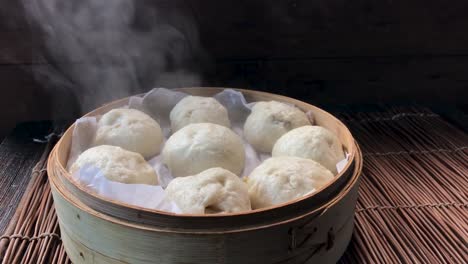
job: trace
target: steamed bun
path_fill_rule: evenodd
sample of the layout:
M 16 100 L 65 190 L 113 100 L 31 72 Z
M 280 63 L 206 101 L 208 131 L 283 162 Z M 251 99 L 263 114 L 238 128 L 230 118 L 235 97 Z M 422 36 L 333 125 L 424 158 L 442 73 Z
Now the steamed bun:
M 253 170 L 246 181 L 251 202 L 253 209 L 261 208 L 279 204 L 304 196 L 317 190 L 325 185 L 333 179 L 333 174 L 323 166 L 313 160 L 294 157 L 273 157 L 266 160 Z
M 98 123 L 98 126 L 94 143 L 95 146 L 102 145 L 109 145 L 118 146 L 130 151 L 140 153 L 145 158 L 149 158 L 157 155 L 160 151 L 163 138 L 160 126 L 156 121 L 146 114 L 140 111 L 133 109 L 113 109 L 102 116 Z
M 230 213 L 250 210 L 251 208 L 247 187 L 243 181 L 237 176 L 229 171 L 218 167 L 206 170 L 196 175 L 176 178 L 170 182 L 166 190 L 167 197 L 175 203 L 180 208 L 183 213 L 196 214 Z
M 169 169 L 174 177 L 193 175 L 213 167 L 220 167 L 228 170 L 235 174 L 239 175 L 244 168 L 245 154 L 243 143 L 240 137 L 228 128 L 215 124 L 205 123 L 189 124 L 175 133 L 168 139 L 162 152 L 162 159 Z
M 139 153 L 131 152 L 115 146 L 102 145 L 100 146 L 93 147 L 81 153 L 70 169 L 70 173 L 74 173 L 82 169 L 94 167 L 98 169 L 108 180 L 130 184 L 143 184 L 156 185 L 158 182 L 158 178 L 154 170 Z
M 310 125 L 309 119 L 305 113 L 296 107 L 283 103 L 275 101 L 270 101 L 268 102 L 258 102 L 253 106 L 251 114 L 248 116 L 244 126 L 244 135 L 247 141 L 258 151 L 266 153 L 270 153 L 277 139 L 287 132 L 293 129 L 301 126 Z
M 170 113 L 171 128 L 173 133 L 177 131 L 188 124 L 199 123 L 212 123 L 228 127 L 230 127 L 230 122 L 226 108 L 215 99 L 210 97 L 191 96 L 187 96 L 177 103 Z
M 337 136 L 325 128 L 318 126 L 305 126 L 291 130 L 280 138 L 277 141 L 273 148 L 272 156 L 295 156 L 314 160 L 322 165 L 335 174 L 337 173 L 336 164 L 345 158 L 341 143 L 337 137 Z

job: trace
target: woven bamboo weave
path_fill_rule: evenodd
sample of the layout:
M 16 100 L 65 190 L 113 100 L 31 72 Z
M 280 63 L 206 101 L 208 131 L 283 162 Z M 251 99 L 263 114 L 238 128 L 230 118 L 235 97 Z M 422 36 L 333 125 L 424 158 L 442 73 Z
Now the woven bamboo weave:
M 346 123 L 361 146 L 364 154 L 364 166 L 355 218 L 355 229 L 352 241 L 340 263 L 468 263 L 467 249 L 468 233 L 468 201 L 467 197 L 468 183 L 468 135 L 436 114 L 424 108 L 390 108 L 379 112 L 359 113 L 338 113 L 337 116 Z M 45 170 L 47 150 L 33 172 L 29 188 L 19 206 L 15 216 L 0 241 L 0 255 L 3 263 L 70 263 L 61 244 L 60 234 Z

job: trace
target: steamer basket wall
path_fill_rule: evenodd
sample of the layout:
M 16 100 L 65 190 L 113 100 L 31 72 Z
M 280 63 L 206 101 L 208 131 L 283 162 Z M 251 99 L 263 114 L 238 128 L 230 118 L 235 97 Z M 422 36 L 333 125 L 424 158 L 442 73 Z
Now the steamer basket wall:
M 350 155 L 348 165 L 332 182 L 316 193 L 278 206 L 239 214 L 215 215 L 179 215 L 127 205 L 123 203 L 106 199 L 88 191 L 74 181 L 65 169 L 71 142 L 72 126 L 68 129 L 51 154 L 49 159 L 48 170 L 65 249 L 74 263 L 282 263 L 332 263 L 337 261 L 344 251 L 352 235 L 354 210 L 357 198 L 358 181 L 362 165 L 362 159 L 360 150 L 346 126 L 327 112 L 306 103 L 286 97 L 257 91 L 240 90 L 248 101 L 276 100 L 294 104 L 305 111 L 312 111 L 316 124 L 327 128 L 337 135 L 346 150 Z M 185 88 L 180 90 L 193 95 L 211 96 L 224 88 Z M 87 115 L 97 115 L 127 103 L 128 97 L 99 108 Z

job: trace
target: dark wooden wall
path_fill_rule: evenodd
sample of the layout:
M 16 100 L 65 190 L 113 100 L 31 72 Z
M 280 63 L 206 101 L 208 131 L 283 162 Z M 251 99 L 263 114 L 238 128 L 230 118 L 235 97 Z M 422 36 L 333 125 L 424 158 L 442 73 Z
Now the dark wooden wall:
M 171 7 L 192 18 L 198 25 L 201 42 L 210 63 L 202 63 L 203 85 L 240 87 L 272 91 L 307 100 L 320 105 L 327 104 L 366 103 L 385 102 L 389 103 L 412 102 L 426 104 L 443 104 L 462 105 L 467 103 L 468 73 L 468 2 L 464 0 L 441 1 L 435 0 L 386 0 L 382 1 L 362 0 L 351 1 L 339 0 L 254 1 L 250 0 L 222 1 L 194 0 L 155 0 L 150 2 Z M 20 1 L 0 0 L 0 83 L 1 87 L 0 106 L 0 139 L 19 121 L 51 118 L 55 110 L 52 95 L 54 90 L 45 88 L 43 83 L 37 81 L 32 73 L 37 68 L 47 66 L 47 61 L 37 56 L 42 46 L 40 33 L 29 26 Z

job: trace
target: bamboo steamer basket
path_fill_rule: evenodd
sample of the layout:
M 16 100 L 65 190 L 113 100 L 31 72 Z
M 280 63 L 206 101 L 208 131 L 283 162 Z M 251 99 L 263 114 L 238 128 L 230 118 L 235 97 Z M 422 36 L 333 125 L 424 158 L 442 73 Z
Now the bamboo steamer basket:
M 346 126 L 330 114 L 314 106 L 288 97 L 250 90 L 240 90 L 248 102 L 273 100 L 291 103 L 306 111 L 312 111 L 315 124 L 326 127 L 338 136 L 349 155 L 349 161 L 344 170 L 334 178 L 332 182 L 313 194 L 277 206 L 234 214 L 210 215 L 181 215 L 138 207 L 101 197 L 75 182 L 65 168 L 71 144 L 73 124 L 64 134 L 51 153 L 48 162 L 48 173 L 62 237 L 65 249 L 73 263 L 335 263 L 347 247 L 352 234 L 354 219 L 354 211 L 357 199 L 359 178 L 362 167 L 362 155 L 359 148 Z M 212 96 L 225 88 L 184 88 L 179 90 L 193 95 Z M 116 101 L 90 112 L 87 116 L 100 115 L 114 108 L 127 104 L 129 98 Z

